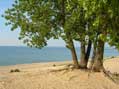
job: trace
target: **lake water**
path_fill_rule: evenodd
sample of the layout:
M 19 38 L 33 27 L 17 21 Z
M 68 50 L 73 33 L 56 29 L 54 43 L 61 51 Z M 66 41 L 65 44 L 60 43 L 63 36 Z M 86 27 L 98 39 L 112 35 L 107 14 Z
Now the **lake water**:
M 20 64 L 29 63 L 44 62 L 62 61 L 72 60 L 71 59 L 70 51 L 66 48 L 62 47 L 48 47 L 41 49 L 32 48 L 24 47 L 20 47 L 10 46 L 12 47 L 6 46 L 0 46 L 0 66 L 7 65 L 11 65 Z M 105 51 L 104 56 L 107 57 L 115 56 L 119 56 L 119 52 L 116 50 L 112 48 L 105 48 Z M 80 49 L 78 48 L 76 48 L 77 54 L 79 59 L 80 55 L 79 56 L 80 52 L 79 53 Z

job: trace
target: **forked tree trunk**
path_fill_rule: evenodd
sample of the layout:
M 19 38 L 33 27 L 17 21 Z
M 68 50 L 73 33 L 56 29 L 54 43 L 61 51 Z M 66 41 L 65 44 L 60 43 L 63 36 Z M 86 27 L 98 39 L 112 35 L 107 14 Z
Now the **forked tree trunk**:
M 72 46 L 70 50 L 71 50 L 72 57 L 74 65 L 74 67 L 78 69 L 79 67 L 78 60 L 76 52 L 73 41 L 71 39 L 70 43 L 71 41 L 71 46 Z
M 100 72 L 103 67 L 103 61 L 104 47 L 104 41 L 100 40 L 98 40 L 97 49 L 97 51 L 95 57 L 93 66 L 92 70 L 96 72 Z
M 85 51 L 85 43 L 83 42 L 81 42 L 81 53 L 80 57 L 81 55 L 80 60 L 80 66 L 79 64 L 80 68 L 85 69 L 87 68 L 87 66 L 90 54 L 91 50 L 92 43 L 91 40 L 89 40 L 86 52 Z

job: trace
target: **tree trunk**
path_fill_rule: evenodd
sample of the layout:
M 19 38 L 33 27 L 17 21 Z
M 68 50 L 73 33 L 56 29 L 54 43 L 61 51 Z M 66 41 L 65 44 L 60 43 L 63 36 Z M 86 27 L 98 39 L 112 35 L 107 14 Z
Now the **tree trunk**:
M 96 54 L 96 43 L 95 45 L 94 43 L 93 48 L 92 58 L 90 62 L 89 69 L 93 69 L 92 68 Z
M 99 39 L 98 42 L 97 47 L 97 51 L 95 57 L 93 66 L 92 70 L 96 72 L 100 72 L 103 67 L 103 61 L 104 47 L 104 41 L 103 41 Z
M 82 69 L 86 69 L 87 68 L 87 64 L 85 58 L 85 42 L 83 41 L 81 41 L 80 52 L 80 62 L 79 67 Z
M 71 46 L 71 52 L 73 61 L 75 68 L 79 69 L 77 68 L 79 68 L 78 60 L 76 52 L 73 41 L 72 40 L 70 41 L 71 43 L 72 48 Z
M 89 40 L 86 53 L 85 58 L 87 64 L 90 56 L 90 54 L 92 45 L 92 41 L 90 40 Z
M 85 52 L 85 43 L 83 42 L 81 42 L 81 51 L 80 64 L 80 68 L 85 69 L 87 68 L 87 66 L 90 54 L 91 50 L 92 43 L 91 40 L 89 40 L 86 53 Z

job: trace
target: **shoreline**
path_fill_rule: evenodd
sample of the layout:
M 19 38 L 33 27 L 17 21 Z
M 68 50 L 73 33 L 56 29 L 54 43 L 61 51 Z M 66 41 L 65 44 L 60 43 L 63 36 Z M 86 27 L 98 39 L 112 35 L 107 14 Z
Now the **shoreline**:
M 9 71 L 12 69 L 16 69 L 14 68 L 18 69 L 22 69 L 21 70 L 25 68 L 29 68 L 29 69 L 33 67 L 44 66 L 49 66 L 47 67 L 52 66 L 52 68 L 55 64 L 55 66 L 66 65 L 72 64 L 74 63 L 70 60 L 68 61 L 63 61 L 49 62 L 43 62 L 29 63 L 20 64 L 10 65 L 4 66 L 0 66 L 0 73 L 2 69 L 3 71 L 5 68 L 6 71 L 10 70 Z M 119 61 L 119 56 L 114 56 L 116 57 L 112 57 L 104 58 L 104 66 L 108 71 L 109 69 L 113 72 L 117 72 L 116 71 L 119 73 L 119 69 L 118 72 L 117 69 L 115 66 L 115 62 L 117 64 L 118 63 L 118 69 L 119 67 L 119 63 L 117 61 Z M 111 69 L 111 66 L 113 67 L 115 69 Z M 88 64 L 89 66 L 90 63 L 90 59 Z M 110 66 L 108 65 L 112 65 Z

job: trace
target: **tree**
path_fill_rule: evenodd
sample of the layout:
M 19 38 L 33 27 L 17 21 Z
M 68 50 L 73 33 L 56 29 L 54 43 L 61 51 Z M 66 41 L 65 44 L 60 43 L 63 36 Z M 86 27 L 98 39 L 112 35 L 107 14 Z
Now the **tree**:
M 59 37 L 63 37 L 67 45 L 67 46 L 71 51 L 74 64 L 77 69 L 78 67 L 78 62 L 76 53 L 74 45 L 72 38 L 70 34 L 71 34 L 70 32 L 66 32 L 65 28 L 65 24 L 66 18 L 65 18 L 67 14 L 65 12 L 66 8 L 65 10 L 66 5 L 64 4 L 68 3 L 64 0 L 57 0 L 59 1 L 53 0 L 24 0 L 16 0 L 15 3 L 11 9 L 9 9 L 5 12 L 5 16 L 4 16 L 8 21 L 7 25 L 12 25 L 12 30 L 17 29 L 15 28 L 20 28 L 20 39 L 21 39 L 25 42 L 23 43 L 27 43 L 28 46 L 33 46 L 39 48 L 41 48 L 47 45 L 47 40 L 49 40 L 51 38 L 58 39 Z M 60 36 L 63 34 L 64 34 L 64 36 Z
M 119 27 L 119 21 L 118 23 L 119 19 L 119 4 L 118 6 L 119 2 L 118 0 L 109 0 L 108 5 L 110 8 L 111 18 L 110 22 L 111 22 L 110 24 L 110 28 L 108 34 L 109 32 L 108 37 L 108 42 L 111 46 L 115 46 L 118 50 L 119 49 L 119 45 L 118 42 L 119 44 L 119 39 L 118 34 L 119 36 L 119 29 L 118 31 Z
M 64 33 L 63 38 L 64 39 L 66 43 L 66 47 L 70 49 L 71 51 L 72 57 L 74 64 L 75 68 L 79 68 L 77 56 L 74 45 L 71 33 L 70 31 L 65 30 L 66 26 L 65 25 L 66 20 L 67 21 L 66 17 L 67 17 L 66 9 L 66 5 L 64 4 L 66 4 L 65 0 L 62 0 L 61 3 L 61 12 L 62 20 L 61 18 L 62 26 L 60 27 L 63 27 L 65 35 Z
M 69 11 L 69 14 L 67 18 L 69 19 L 67 19 L 66 28 L 68 32 L 69 30 L 72 34 L 73 39 L 77 41 L 80 41 L 81 46 L 80 49 L 81 50 L 80 54 L 81 52 L 80 57 L 80 68 L 84 68 L 83 69 L 87 68 L 87 65 L 90 53 L 91 47 L 91 42 L 92 44 L 91 40 L 88 42 L 87 43 L 85 37 L 89 35 L 85 34 L 88 32 L 88 28 L 86 27 L 88 23 L 87 24 L 87 19 L 85 19 L 85 12 L 84 8 L 81 4 L 80 2 L 74 1 L 70 1 L 67 3 L 69 3 L 67 7 L 68 10 L 66 11 Z M 87 52 L 86 49 L 86 44 L 88 43 Z
M 104 46 L 105 42 L 112 42 L 109 40 L 111 40 L 115 37 L 114 34 L 112 34 L 117 32 L 113 29 L 116 27 L 117 27 L 116 29 L 118 29 L 118 27 L 117 26 L 117 22 L 114 21 L 115 15 L 114 17 L 114 13 L 118 13 L 119 12 L 114 10 L 116 9 L 119 8 L 118 3 L 119 5 L 119 1 L 115 0 L 103 0 L 97 1 L 93 0 L 95 1 L 95 4 L 91 11 L 91 13 L 95 13 L 96 17 L 95 21 L 93 23 L 94 27 L 96 27 L 97 28 L 96 33 L 97 34 L 95 38 L 97 39 L 96 42 L 97 40 L 96 45 L 97 45 L 95 50 L 96 50 L 95 54 L 94 52 L 95 56 L 93 67 L 93 70 L 96 71 L 100 71 L 103 67 L 103 60 L 104 50 Z M 114 37 L 109 37 L 113 35 Z M 116 43 L 113 40 L 114 44 Z M 115 6 L 115 9 L 114 8 Z M 112 24 L 114 25 L 111 25 Z

